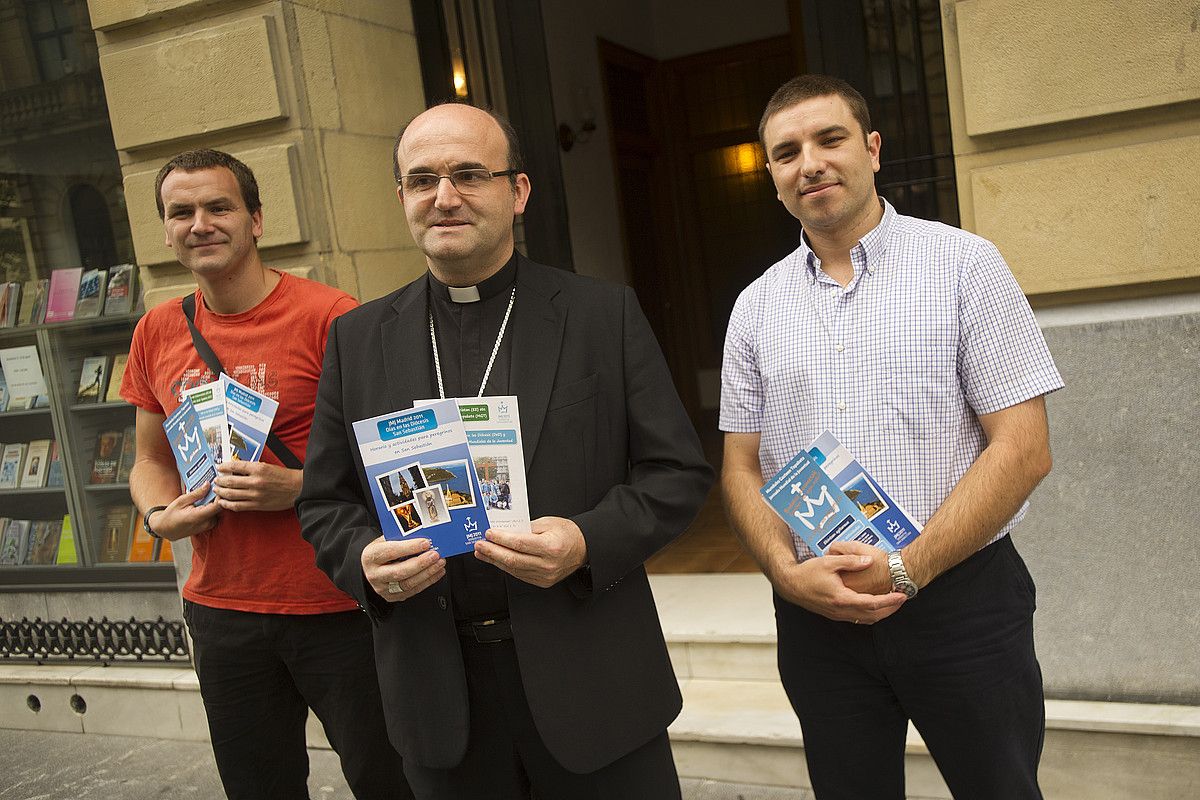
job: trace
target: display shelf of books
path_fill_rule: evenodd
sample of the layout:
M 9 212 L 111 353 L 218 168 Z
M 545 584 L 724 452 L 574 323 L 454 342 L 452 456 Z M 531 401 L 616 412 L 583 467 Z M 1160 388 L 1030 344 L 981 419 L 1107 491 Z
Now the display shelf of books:
M 130 496 L 128 475 L 133 462 L 135 408 L 120 398 L 119 391 L 132 333 L 141 315 L 136 268 L 129 264 L 104 270 L 56 269 L 48 279 L 0 286 L 0 303 L 17 313 L 0 317 L 0 524 L 0 585 L 121 582 L 133 585 L 175 583 L 169 545 L 145 535 Z

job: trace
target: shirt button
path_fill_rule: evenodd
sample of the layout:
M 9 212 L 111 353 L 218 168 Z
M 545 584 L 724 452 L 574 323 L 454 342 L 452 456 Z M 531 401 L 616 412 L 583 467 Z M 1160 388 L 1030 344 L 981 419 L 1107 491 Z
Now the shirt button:
M 843 401 L 838 401 L 836 405 L 837 410 L 841 411 L 845 411 L 848 405 Z
M 439 607 L 443 610 L 447 609 L 447 601 L 445 596 L 439 596 L 438 601 Z
M 844 352 L 845 348 L 845 346 L 841 343 L 837 343 L 836 345 L 835 343 L 835 348 L 836 352 L 840 353 Z

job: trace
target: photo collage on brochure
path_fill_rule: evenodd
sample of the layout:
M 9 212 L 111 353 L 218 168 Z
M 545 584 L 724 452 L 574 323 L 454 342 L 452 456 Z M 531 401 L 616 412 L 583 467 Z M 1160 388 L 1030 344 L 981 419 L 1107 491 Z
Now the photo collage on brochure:
M 472 487 L 470 469 L 465 459 L 428 464 L 413 462 L 395 470 L 380 475 L 376 478 L 384 499 L 404 536 L 451 522 L 450 509 L 473 508 L 477 503 Z

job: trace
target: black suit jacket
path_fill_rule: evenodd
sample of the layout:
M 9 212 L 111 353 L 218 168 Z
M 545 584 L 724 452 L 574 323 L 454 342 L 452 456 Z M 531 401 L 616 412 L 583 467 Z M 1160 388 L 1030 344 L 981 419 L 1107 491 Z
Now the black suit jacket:
M 609 764 L 662 732 L 681 710 L 681 700 L 642 563 L 691 523 L 714 479 L 675 390 L 661 351 L 631 289 L 604 283 L 521 259 L 509 334 L 513 337 L 510 385 L 518 397 L 532 519 L 550 514 L 574 519 L 586 538 L 592 585 L 577 575 L 545 590 L 505 575 L 514 642 L 533 719 L 550 752 L 570 771 L 589 772 Z M 354 421 L 410 407 L 414 400 L 436 396 L 427 321 L 426 277 L 337 318 L 331 328 L 308 447 L 303 489 L 297 505 L 304 535 L 315 547 L 318 565 L 343 589 L 357 598 L 373 619 L 378 670 L 391 740 L 403 756 L 434 768 L 448 768 L 462 760 L 468 737 L 467 691 L 447 579 L 404 602 L 387 604 L 365 583 L 360 562 L 361 550 L 381 533 L 352 430 Z

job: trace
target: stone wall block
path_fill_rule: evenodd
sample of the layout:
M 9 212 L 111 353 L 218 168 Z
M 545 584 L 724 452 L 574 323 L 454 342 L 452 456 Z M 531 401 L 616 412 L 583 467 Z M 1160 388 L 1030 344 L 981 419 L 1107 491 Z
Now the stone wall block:
M 337 83 L 337 100 L 343 124 L 342 132 L 394 137 L 399 125 L 409 117 L 408 109 L 422 109 L 424 101 L 416 43 L 412 34 L 344 17 L 331 15 L 327 19 L 332 61 Z M 381 88 L 390 95 L 388 102 L 377 102 Z
M 348 251 L 395 249 L 414 246 L 396 194 L 391 162 L 392 136 L 365 136 L 325 133 L 322 138 L 329 198 L 339 248 Z
M 132 24 L 182 12 L 193 15 L 201 7 L 212 4 L 215 0 L 87 0 L 93 28 L 99 31 L 106 31 Z
M 1190 0 L 1162 0 L 1146 3 L 1118 3 L 1075 0 L 1048 3 L 1043 0 L 965 0 L 954 7 L 965 107 L 966 133 L 974 136 L 1152 107 L 1200 98 L 1200 9 Z
M 266 16 L 241 20 L 123 50 L 101 53 L 101 61 L 116 148 L 125 150 L 288 117 L 277 67 L 274 20 Z
M 977 168 L 969 173 L 975 232 L 998 245 L 1027 295 L 1200 276 L 1200 226 L 1195 225 L 1195 210 L 1200 207 L 1200 135 L 1178 138 Z

